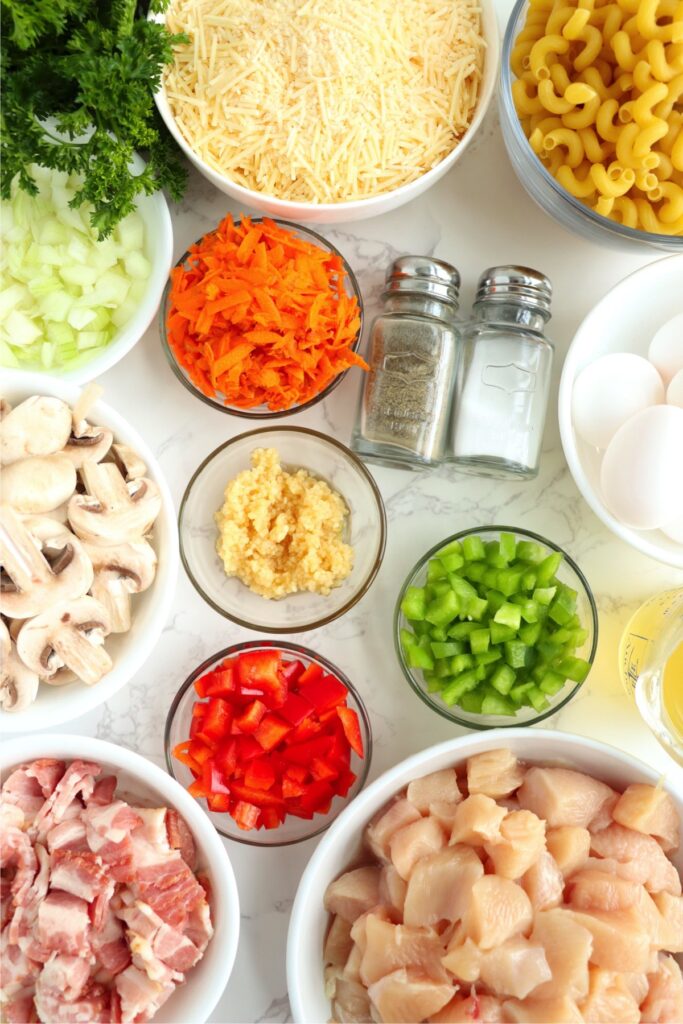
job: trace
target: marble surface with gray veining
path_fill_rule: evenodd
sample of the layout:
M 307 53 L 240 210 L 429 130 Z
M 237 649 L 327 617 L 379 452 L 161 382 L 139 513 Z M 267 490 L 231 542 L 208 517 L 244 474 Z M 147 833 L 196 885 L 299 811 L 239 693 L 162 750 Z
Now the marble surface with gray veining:
M 576 699 L 544 725 L 604 739 L 671 773 L 678 771 L 655 742 L 622 691 L 617 674 L 616 655 L 619 636 L 631 612 L 649 595 L 683 583 L 683 573 L 642 556 L 609 533 L 580 497 L 562 454 L 556 416 L 557 385 L 564 355 L 580 321 L 601 296 L 619 280 L 659 255 L 625 255 L 582 241 L 551 222 L 528 197 L 513 174 L 500 137 L 496 112 L 492 109 L 476 141 L 450 173 L 429 192 L 403 208 L 379 218 L 321 230 L 343 251 L 359 278 L 366 305 L 366 328 L 376 308 L 387 263 L 401 253 L 432 254 L 455 264 L 462 274 L 462 310 L 470 307 L 477 274 L 494 263 L 524 263 L 548 273 L 554 285 L 553 317 L 547 330 L 556 345 L 554 379 L 540 475 L 532 482 L 502 482 L 457 475 L 452 466 L 418 474 L 372 467 L 386 504 L 389 536 L 383 565 L 371 590 L 348 614 L 325 628 L 295 637 L 335 662 L 359 687 L 370 712 L 375 739 L 371 779 L 404 757 L 459 732 L 428 709 L 410 691 L 395 660 L 391 628 L 393 605 L 402 580 L 425 550 L 449 534 L 470 526 L 505 524 L 535 529 L 566 548 L 580 564 L 594 591 L 600 614 L 600 640 L 594 669 Z M 284 962 L 288 919 L 299 878 L 314 848 L 316 840 L 286 849 L 264 850 L 228 843 L 240 893 L 242 918 L 239 950 L 234 971 L 212 1019 L 216 1022 L 284 1022 L 290 1018 Z M 181 571 L 172 614 L 154 653 L 135 679 L 105 706 L 69 724 L 63 731 L 92 735 L 124 745 L 162 765 L 164 719 L 174 693 L 196 664 L 221 647 L 258 636 L 231 624 L 205 604 Z M 138 429 L 157 453 L 177 505 L 195 467 L 215 446 L 249 428 L 249 423 L 206 407 L 180 385 L 165 361 L 155 323 L 132 352 L 101 379 L 106 399 Z M 240 209 L 195 173 L 185 200 L 173 210 L 176 256 L 228 212 Z M 353 370 L 325 403 L 286 421 L 322 430 L 348 444 L 356 406 L 360 371 Z M 499 0 L 502 15 L 510 5 Z

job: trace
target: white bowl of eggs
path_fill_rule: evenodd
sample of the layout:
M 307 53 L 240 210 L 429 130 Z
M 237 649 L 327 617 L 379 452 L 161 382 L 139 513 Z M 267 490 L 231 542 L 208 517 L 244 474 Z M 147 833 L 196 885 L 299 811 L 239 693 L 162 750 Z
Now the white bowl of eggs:
M 560 386 L 558 415 L 563 448 L 572 475 L 584 499 L 611 531 L 638 550 L 669 565 L 683 569 L 683 256 L 677 255 L 647 265 L 618 283 L 590 312 L 577 331 L 565 360 Z

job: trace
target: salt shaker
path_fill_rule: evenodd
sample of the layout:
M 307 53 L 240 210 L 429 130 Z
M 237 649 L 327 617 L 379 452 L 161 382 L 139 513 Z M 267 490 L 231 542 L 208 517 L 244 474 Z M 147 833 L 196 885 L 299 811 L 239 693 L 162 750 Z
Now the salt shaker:
M 455 407 L 451 425 L 451 459 L 462 470 L 486 476 L 531 478 L 537 475 L 548 399 L 554 345 L 544 336 L 545 323 L 550 319 L 552 287 L 547 277 L 534 269 L 509 265 L 490 268 L 479 279 L 472 320 L 463 330 L 463 355 L 458 372 Z
M 352 440 L 352 447 L 364 460 L 416 469 L 441 462 L 445 456 L 451 407 L 460 348 L 460 334 L 456 319 L 460 282 L 459 272 L 446 262 L 428 257 L 404 256 L 394 261 L 387 273 L 383 313 L 372 323 L 368 360 L 369 365 Z

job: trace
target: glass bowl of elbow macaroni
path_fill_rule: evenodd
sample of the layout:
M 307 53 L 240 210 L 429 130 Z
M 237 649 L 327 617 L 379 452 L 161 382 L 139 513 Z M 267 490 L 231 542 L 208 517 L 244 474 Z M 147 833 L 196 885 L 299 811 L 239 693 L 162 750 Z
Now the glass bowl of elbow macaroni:
M 601 5 L 599 0 L 518 0 L 509 19 L 503 46 L 500 105 L 503 136 L 513 167 L 525 189 L 544 211 L 568 229 L 599 243 L 622 249 L 652 248 L 683 253 L 683 5 L 657 0 L 623 0 Z

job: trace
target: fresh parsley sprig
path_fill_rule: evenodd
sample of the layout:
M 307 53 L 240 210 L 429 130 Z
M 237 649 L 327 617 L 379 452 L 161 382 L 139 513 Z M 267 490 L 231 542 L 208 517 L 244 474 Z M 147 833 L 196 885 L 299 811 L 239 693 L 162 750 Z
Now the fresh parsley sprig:
M 0 0 L 3 24 L 0 76 L 2 86 L 0 195 L 8 199 L 14 178 L 23 190 L 35 195 L 38 189 L 29 167 L 33 164 L 80 174 L 84 180 L 71 205 L 92 204 L 91 220 L 101 239 L 110 234 L 114 226 L 134 208 L 138 196 L 166 188 L 175 201 L 184 193 L 187 174 L 173 140 L 165 128 L 153 100 L 165 66 L 173 61 L 173 47 L 187 37 L 171 34 L 164 25 L 148 19 L 136 0 Z M 139 175 L 130 171 L 131 160 L 136 149 L 144 154 L 147 165 Z M 151 0 L 150 7 L 155 13 L 164 10 L 169 0 Z

